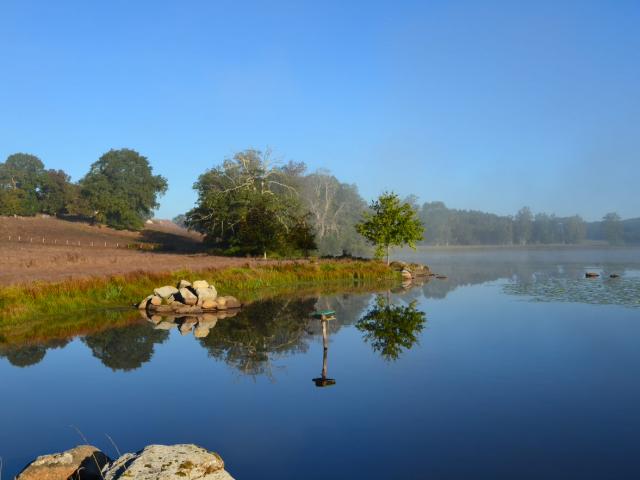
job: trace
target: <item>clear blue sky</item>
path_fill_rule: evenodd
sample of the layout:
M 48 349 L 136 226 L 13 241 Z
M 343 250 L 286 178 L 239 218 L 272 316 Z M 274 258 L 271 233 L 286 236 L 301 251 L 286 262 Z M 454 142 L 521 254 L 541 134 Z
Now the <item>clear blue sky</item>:
M 169 218 L 192 207 L 195 196 L 191 186 L 198 175 L 239 149 L 272 147 L 280 158 L 306 162 L 311 169 L 328 168 L 344 181 L 357 184 L 367 200 L 386 189 L 417 194 L 422 201 L 441 200 L 453 207 L 512 213 L 525 204 L 535 210 L 580 215 L 593 220 L 614 209 L 624 217 L 640 216 L 640 1 L 513 2 L 465 1 L 408 2 L 340 1 L 63 1 L 1 0 L 0 5 L 0 159 L 20 150 L 38 155 L 49 168 L 63 168 L 77 181 L 103 152 L 111 148 L 130 147 L 149 157 L 155 171 L 169 178 L 170 188 L 156 216 Z

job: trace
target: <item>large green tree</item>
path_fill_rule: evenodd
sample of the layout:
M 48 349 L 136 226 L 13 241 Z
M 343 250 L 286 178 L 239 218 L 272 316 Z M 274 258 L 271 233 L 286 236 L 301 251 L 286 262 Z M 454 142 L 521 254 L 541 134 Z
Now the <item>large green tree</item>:
M 424 227 L 418 218 L 415 209 L 408 203 L 402 202 L 394 192 L 383 194 L 370 204 L 370 212 L 364 212 L 362 221 L 356 225 L 356 230 L 368 241 L 375 246 L 377 258 L 386 255 L 387 264 L 389 264 L 389 258 L 390 248 L 396 246 L 409 246 L 415 249 L 415 244 L 423 238 Z
M 207 171 L 200 176 L 194 187 L 198 193 L 198 200 L 195 208 L 187 213 L 187 224 L 195 230 L 205 234 L 207 242 L 213 246 L 231 253 L 241 253 L 260 254 L 266 257 L 268 252 L 284 254 L 315 249 L 315 244 L 309 242 L 310 226 L 297 189 L 297 174 L 291 174 L 292 170 L 298 171 L 295 164 L 291 164 L 280 167 L 272 165 L 269 153 L 256 150 L 244 150 L 225 160 L 223 164 Z
M 158 207 L 158 197 L 166 192 L 167 182 L 165 178 L 159 175 L 154 175 L 148 159 L 137 152 L 129 149 L 119 150 L 111 150 L 101 156 L 99 160 L 92 164 L 88 173 L 80 182 L 81 188 L 79 201 L 76 205 L 75 212 L 87 215 L 95 221 L 106 224 L 114 228 L 136 230 L 142 229 L 145 221 L 150 218 L 154 209 Z
M 7 202 L 3 210 L 10 210 L 2 213 L 20 215 L 24 216 L 33 215 L 39 212 L 38 194 L 45 174 L 44 164 L 37 156 L 24 153 L 17 153 L 9 156 L 4 163 L 0 163 L 0 189 L 3 193 L 1 199 Z

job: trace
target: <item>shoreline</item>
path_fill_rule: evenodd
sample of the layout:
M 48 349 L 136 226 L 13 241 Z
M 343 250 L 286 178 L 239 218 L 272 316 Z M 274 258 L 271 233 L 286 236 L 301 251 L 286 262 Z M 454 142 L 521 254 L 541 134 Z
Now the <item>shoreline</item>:
M 266 291 L 278 289 L 300 289 L 330 285 L 379 284 L 400 280 L 400 273 L 381 262 L 370 260 L 336 260 L 290 261 L 258 266 L 229 267 L 217 269 L 167 271 L 162 273 L 141 271 L 120 275 L 49 283 L 43 282 L 5 286 L 0 286 L 0 332 L 35 317 L 48 318 L 89 313 L 94 310 L 121 309 L 139 303 L 142 292 L 149 291 L 161 284 L 173 284 L 183 278 L 202 278 L 213 284 L 227 295 L 233 295 L 246 302 L 260 298 Z

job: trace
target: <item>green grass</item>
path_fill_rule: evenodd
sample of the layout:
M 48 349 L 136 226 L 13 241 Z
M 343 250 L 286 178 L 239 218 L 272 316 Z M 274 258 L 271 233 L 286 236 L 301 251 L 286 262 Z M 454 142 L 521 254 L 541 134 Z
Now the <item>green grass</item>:
M 216 270 L 192 271 L 180 271 L 164 273 L 139 272 L 106 278 L 71 280 L 58 283 L 37 283 L 0 288 L 0 337 L 21 328 L 25 324 L 42 323 L 42 330 L 59 329 L 67 323 L 73 324 L 74 315 L 85 314 L 100 310 L 127 307 L 137 303 L 157 287 L 164 285 L 175 285 L 179 279 L 193 280 L 204 279 L 215 286 L 221 295 L 233 295 L 245 302 L 276 295 L 289 291 L 312 291 L 323 286 L 337 285 L 347 287 L 359 284 L 378 285 L 398 280 L 398 275 L 381 262 L 371 261 L 335 260 L 312 262 L 293 262 L 255 267 L 229 268 Z

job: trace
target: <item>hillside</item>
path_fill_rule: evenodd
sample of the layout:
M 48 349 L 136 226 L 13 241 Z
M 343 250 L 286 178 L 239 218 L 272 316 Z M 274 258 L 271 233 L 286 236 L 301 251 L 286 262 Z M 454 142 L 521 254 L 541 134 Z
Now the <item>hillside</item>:
M 54 281 L 72 278 L 98 277 L 139 271 L 162 272 L 184 269 L 194 270 L 249 264 L 248 259 L 211 256 L 204 254 L 201 235 L 180 228 L 168 221 L 155 221 L 140 232 L 120 231 L 104 227 L 92 226 L 84 223 L 44 217 L 0 217 L 0 285 L 38 281 Z

